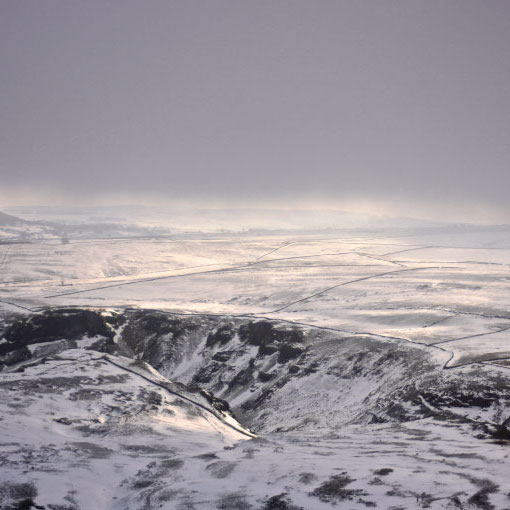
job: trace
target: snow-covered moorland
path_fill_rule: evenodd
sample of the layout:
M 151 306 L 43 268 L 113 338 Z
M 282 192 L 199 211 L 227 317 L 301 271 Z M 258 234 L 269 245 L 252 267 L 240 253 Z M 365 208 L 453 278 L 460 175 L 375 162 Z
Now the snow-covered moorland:
M 11 224 L 0 248 L 0 326 L 1 386 L 0 505 L 6 508 L 221 508 L 225 509 L 418 508 L 510 508 L 507 479 L 510 466 L 509 433 L 510 403 L 510 238 L 506 228 L 428 226 L 420 229 L 371 227 L 364 230 L 194 232 L 165 233 L 157 224 L 135 229 L 116 224 L 116 235 L 95 235 L 81 225 L 77 234 L 68 226 L 64 238 L 55 226 L 30 224 L 21 237 Z

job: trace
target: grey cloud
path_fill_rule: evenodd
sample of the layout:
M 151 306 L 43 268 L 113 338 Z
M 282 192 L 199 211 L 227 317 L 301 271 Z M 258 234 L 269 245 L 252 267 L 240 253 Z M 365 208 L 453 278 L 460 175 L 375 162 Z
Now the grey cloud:
M 88 194 L 135 192 L 169 197 L 240 197 L 251 201 L 307 199 L 341 200 L 354 196 L 362 199 L 444 201 L 494 205 L 510 214 L 507 196 L 510 183 L 510 4 L 506 1 L 325 1 L 156 1 L 45 1 L 10 0 L 2 3 L 0 21 L 1 108 L 0 135 L 1 188 Z

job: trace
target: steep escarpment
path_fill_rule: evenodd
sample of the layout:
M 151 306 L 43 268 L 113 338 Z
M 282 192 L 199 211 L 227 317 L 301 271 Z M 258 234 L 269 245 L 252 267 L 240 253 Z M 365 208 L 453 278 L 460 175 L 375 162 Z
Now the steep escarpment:
M 401 423 L 430 417 L 469 423 L 481 437 L 501 426 L 510 415 L 510 378 L 504 370 L 480 365 L 443 370 L 446 354 L 415 344 L 360 335 L 350 336 L 337 332 L 260 319 L 244 319 L 228 317 L 177 316 L 158 311 L 132 310 L 117 312 L 66 309 L 49 311 L 15 321 L 6 327 L 0 346 L 3 364 L 10 365 L 42 355 L 57 344 L 79 346 L 87 338 L 86 348 L 144 361 L 170 379 L 228 402 L 237 418 L 247 426 L 259 432 L 303 430 L 337 430 L 348 424 Z

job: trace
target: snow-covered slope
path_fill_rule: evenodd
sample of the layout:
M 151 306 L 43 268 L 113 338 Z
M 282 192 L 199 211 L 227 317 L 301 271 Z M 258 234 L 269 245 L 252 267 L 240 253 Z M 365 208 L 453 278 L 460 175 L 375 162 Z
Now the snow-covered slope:
M 449 354 L 439 349 L 393 339 L 342 335 L 335 331 L 289 326 L 284 323 L 227 317 L 178 317 L 155 311 L 109 311 L 61 309 L 30 316 L 5 318 L 1 339 L 0 408 L 2 439 L 0 446 L 0 505 L 7 509 L 30 508 L 30 504 L 50 509 L 222 508 L 227 509 L 423 508 L 504 509 L 510 507 L 507 484 L 509 461 L 510 372 L 503 366 L 478 365 L 444 369 Z
M 184 460 L 232 446 L 253 436 L 228 415 L 224 416 L 201 395 L 186 392 L 185 388 L 170 383 L 143 363 L 81 349 L 66 349 L 57 354 L 43 358 L 37 357 L 11 371 L 4 371 L 0 379 L 0 399 L 2 426 L 0 503 L 18 508 L 21 499 L 29 499 L 48 508 L 84 508 L 137 507 L 150 500 L 159 480 L 181 470 Z M 172 495 L 157 494 L 162 501 L 179 499 L 179 494 L 188 491 L 189 480 L 181 474 L 172 483 Z M 204 460 L 194 460 L 196 464 L 207 466 Z

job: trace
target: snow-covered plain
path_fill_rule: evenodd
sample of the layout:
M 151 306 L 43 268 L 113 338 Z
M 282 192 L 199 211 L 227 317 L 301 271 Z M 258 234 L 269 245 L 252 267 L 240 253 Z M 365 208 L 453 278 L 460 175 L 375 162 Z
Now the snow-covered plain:
M 52 306 L 133 307 L 160 309 L 180 313 L 249 315 L 384 337 L 391 337 L 440 346 L 452 354 L 451 364 L 468 362 L 482 355 L 486 361 L 510 356 L 510 309 L 510 236 L 506 230 L 476 233 L 453 229 L 450 233 L 401 231 L 399 236 L 386 237 L 382 231 L 372 235 L 338 237 L 330 233 L 319 235 L 206 235 L 202 238 L 181 236 L 175 239 L 90 239 L 61 244 L 57 240 L 3 245 L 0 263 L 0 299 L 5 307 L 16 305 L 34 310 Z

